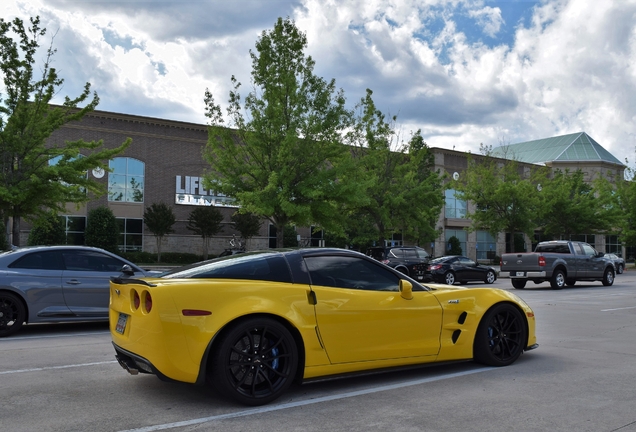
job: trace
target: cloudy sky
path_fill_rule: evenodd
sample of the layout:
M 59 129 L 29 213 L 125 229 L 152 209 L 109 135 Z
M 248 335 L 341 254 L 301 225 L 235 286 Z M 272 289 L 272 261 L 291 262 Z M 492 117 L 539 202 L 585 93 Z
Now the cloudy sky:
M 58 51 L 53 64 L 66 81 L 58 97 L 78 95 L 86 81 L 100 95 L 100 110 L 205 124 L 203 94 L 209 87 L 217 102 L 226 103 L 232 74 L 243 83 L 244 92 L 249 90 L 251 64 L 249 53 L 262 31 L 272 28 L 278 17 L 291 17 L 308 36 L 308 53 L 316 62 L 315 73 L 328 80 L 334 78 L 352 107 L 370 87 L 378 107 L 387 114 L 396 115 L 404 133 L 421 129 L 429 146 L 477 152 L 481 143 L 494 146 L 584 131 L 618 158 L 634 166 L 636 152 L 636 0 L 235 0 L 3 0 L 2 19 L 39 15 L 48 32 L 41 45 L 54 44 Z

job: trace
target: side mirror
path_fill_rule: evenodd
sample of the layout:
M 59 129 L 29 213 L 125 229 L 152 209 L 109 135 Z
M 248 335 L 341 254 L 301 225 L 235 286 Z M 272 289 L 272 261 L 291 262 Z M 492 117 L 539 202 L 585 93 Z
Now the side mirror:
M 402 298 L 407 299 L 405 300 L 410 300 L 413 298 L 412 291 L 412 285 L 409 281 L 402 279 L 400 279 L 399 284 L 399 290 Z
M 126 264 L 124 264 L 121 270 L 122 274 L 128 277 L 134 276 L 135 273 L 130 265 Z

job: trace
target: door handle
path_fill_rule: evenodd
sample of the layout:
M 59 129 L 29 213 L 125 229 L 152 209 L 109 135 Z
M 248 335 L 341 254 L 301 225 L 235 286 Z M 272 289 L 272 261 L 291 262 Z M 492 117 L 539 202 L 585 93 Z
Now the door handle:
M 81 284 L 81 282 L 75 279 L 71 279 L 73 280 L 67 280 L 66 282 L 67 284 L 76 285 Z

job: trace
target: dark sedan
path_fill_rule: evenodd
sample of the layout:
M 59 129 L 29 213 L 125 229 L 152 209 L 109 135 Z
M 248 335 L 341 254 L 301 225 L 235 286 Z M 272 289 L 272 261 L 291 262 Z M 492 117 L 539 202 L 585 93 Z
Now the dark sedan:
M 108 321 L 109 299 L 110 292 L 109 281 L 111 276 L 120 276 L 123 265 L 129 265 L 133 273 L 139 277 L 150 275 L 150 273 L 114 254 L 98 248 L 79 246 L 40 246 L 20 248 L 0 254 L 0 337 L 8 336 L 18 331 L 24 323 L 87 321 Z
M 497 277 L 496 272 L 492 267 L 482 265 L 464 256 L 443 256 L 430 261 L 424 276 L 424 280 L 438 282 L 453 285 L 457 282 L 464 283 L 470 281 L 478 281 L 490 284 L 494 283 Z
M 611 253 L 607 253 L 606 252 L 605 257 L 611 260 L 614 264 L 615 269 L 617 274 L 621 274 L 624 272 L 625 266 L 625 260 L 621 257 L 615 254 Z

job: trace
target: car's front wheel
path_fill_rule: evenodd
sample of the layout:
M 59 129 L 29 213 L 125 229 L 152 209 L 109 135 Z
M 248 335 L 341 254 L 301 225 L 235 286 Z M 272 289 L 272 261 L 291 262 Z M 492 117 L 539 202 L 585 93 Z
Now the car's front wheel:
M 489 284 L 493 284 L 494 283 L 496 279 L 496 275 L 494 271 L 491 270 L 486 273 L 485 282 Z
M 26 310 L 21 300 L 13 294 L 6 292 L 0 292 L 0 337 L 5 337 L 15 333 L 22 327 L 26 318 Z
M 608 267 L 605 271 L 602 281 L 603 286 L 609 286 L 613 285 L 615 275 L 613 269 Z
M 617 267 L 617 274 L 622 274 L 624 272 L 624 268 L 622 264 L 619 264 Z
M 485 314 L 478 327 L 474 342 L 474 360 L 479 363 L 491 366 L 506 366 L 516 361 L 523 351 L 526 343 L 526 328 L 522 313 L 513 305 L 505 303 L 496 305 Z
M 456 281 L 455 276 L 456 275 L 452 272 L 450 271 L 444 274 L 444 282 L 449 285 L 454 285 Z
M 268 403 L 278 398 L 292 383 L 296 374 L 299 357 L 295 340 L 287 328 L 277 321 L 266 318 L 250 318 L 234 325 L 220 340 L 213 358 L 211 381 L 219 392 L 243 404 L 254 406 Z

